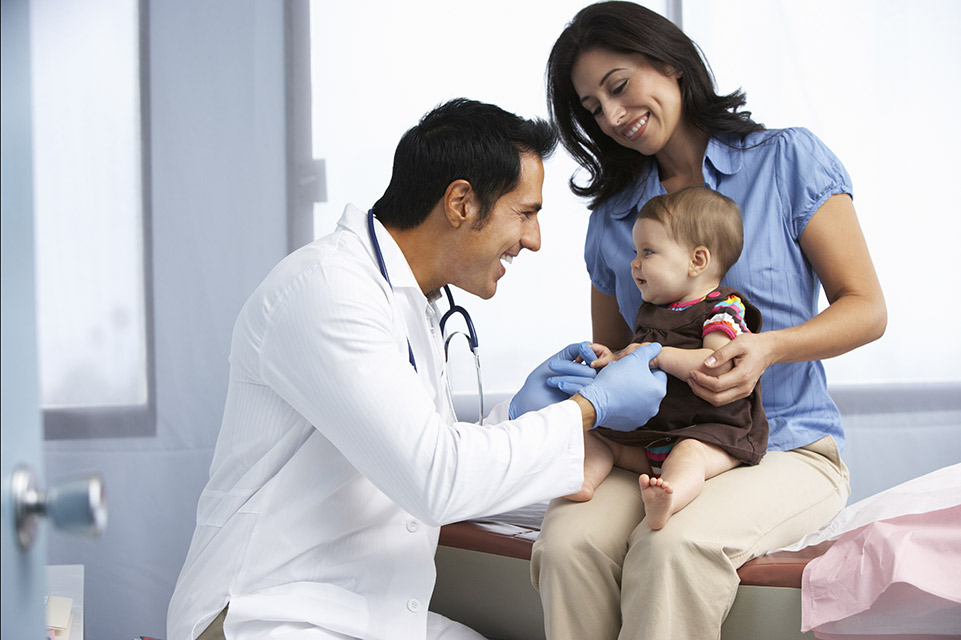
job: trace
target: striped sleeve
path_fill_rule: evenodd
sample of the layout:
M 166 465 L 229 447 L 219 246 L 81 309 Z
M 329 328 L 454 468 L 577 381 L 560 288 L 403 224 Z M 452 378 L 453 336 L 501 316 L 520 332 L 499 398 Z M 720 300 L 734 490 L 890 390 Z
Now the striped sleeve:
M 750 333 L 745 321 L 745 307 L 739 296 L 731 295 L 715 305 L 709 314 L 703 325 L 702 338 L 715 331 L 722 331 L 732 340 L 742 333 Z

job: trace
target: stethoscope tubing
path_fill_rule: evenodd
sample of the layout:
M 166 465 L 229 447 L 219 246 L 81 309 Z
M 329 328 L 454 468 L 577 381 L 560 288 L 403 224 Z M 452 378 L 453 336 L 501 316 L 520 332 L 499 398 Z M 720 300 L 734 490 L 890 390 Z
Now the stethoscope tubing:
M 474 355 L 477 377 L 480 415 L 479 420 L 484 418 L 484 408 L 483 391 L 478 337 L 471 317 L 465 308 L 455 303 L 449 285 L 444 285 L 444 290 L 449 303 L 449 310 L 444 313 L 439 322 L 439 326 L 442 336 L 444 336 L 447 322 L 454 314 L 461 314 L 469 331 L 466 335 L 461 332 L 452 333 L 444 339 L 445 361 L 448 353 L 448 346 L 452 338 L 459 333 L 467 338 L 471 351 Z M 392 289 L 392 286 L 379 242 L 376 236 L 373 209 L 367 213 L 367 223 L 369 236 L 380 272 Z M 416 361 L 409 338 L 407 340 L 410 365 L 417 371 Z

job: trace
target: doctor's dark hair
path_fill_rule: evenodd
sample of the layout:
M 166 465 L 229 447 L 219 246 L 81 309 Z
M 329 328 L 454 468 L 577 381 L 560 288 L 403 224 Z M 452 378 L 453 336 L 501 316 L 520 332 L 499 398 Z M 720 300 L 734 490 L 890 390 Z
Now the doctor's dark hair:
M 741 89 L 724 96 L 716 94 L 714 78 L 697 45 L 672 22 L 655 12 L 631 2 L 613 1 L 594 4 L 581 10 L 558 37 L 549 56 L 547 68 L 547 94 L 550 117 L 557 128 L 563 145 L 590 177 L 588 183 L 580 187 L 572 177 L 568 185 L 576 195 L 590 197 L 595 206 L 632 184 L 655 168 L 654 159 L 620 145 L 602 132 L 594 117 L 581 103 L 571 78 L 573 68 L 582 53 L 598 49 L 625 55 L 642 54 L 662 75 L 677 71 L 682 103 L 682 117 L 699 129 L 709 133 L 733 133 L 742 138 L 749 133 L 764 130 L 764 126 L 752 120 L 750 111 L 737 111 L 746 104 L 746 95 Z
M 490 104 L 459 98 L 440 105 L 428 113 L 401 138 L 394 155 L 392 176 L 386 191 L 373 207 L 374 213 L 384 225 L 401 229 L 411 229 L 421 224 L 444 195 L 448 186 L 459 178 L 468 181 L 481 207 L 479 222 L 482 224 L 499 198 L 517 187 L 521 171 L 521 154 L 531 153 L 543 158 L 550 156 L 557 144 L 557 134 L 549 123 L 540 119 L 526 120 Z

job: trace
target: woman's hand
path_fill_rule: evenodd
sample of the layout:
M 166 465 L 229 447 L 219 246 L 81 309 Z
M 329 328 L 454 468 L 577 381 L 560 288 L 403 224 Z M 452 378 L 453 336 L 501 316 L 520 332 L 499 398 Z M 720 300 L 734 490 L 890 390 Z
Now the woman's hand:
M 779 361 L 774 349 L 777 342 L 776 332 L 761 333 L 755 334 L 741 334 L 724 346 L 714 352 L 705 362 L 700 370 L 692 370 L 688 381 L 695 394 L 715 406 L 721 406 L 750 395 L 764 371 L 773 363 Z M 733 367 L 725 373 L 719 373 L 728 367 Z

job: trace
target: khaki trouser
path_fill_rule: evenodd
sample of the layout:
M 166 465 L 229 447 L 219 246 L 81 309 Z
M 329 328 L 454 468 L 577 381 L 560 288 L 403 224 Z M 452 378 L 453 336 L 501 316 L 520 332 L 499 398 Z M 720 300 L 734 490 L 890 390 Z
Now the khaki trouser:
M 196 640 L 225 640 L 225 637 L 223 628 L 227 610 L 226 606 L 220 613 L 201 634 Z
M 757 466 L 736 468 L 708 480 L 696 500 L 674 515 L 663 529 L 654 532 L 643 522 L 644 510 L 636 475 L 618 468 L 599 486 L 592 500 L 581 504 L 560 499 L 552 501 L 533 549 L 532 578 L 543 603 L 547 636 L 550 640 L 719 639 L 721 625 L 733 602 L 738 588 L 737 567 L 767 551 L 791 544 L 831 519 L 844 505 L 850 492 L 847 468 L 841 460 L 833 437 L 826 437 L 810 445 L 788 452 L 769 452 Z

